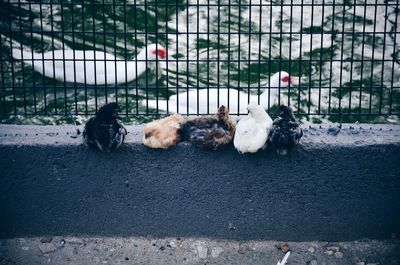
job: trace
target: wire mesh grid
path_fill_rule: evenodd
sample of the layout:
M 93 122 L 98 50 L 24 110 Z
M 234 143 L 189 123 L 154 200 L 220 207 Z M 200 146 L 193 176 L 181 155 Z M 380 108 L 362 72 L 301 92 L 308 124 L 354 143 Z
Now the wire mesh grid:
M 290 105 L 297 116 L 318 122 L 321 116 L 332 121 L 340 119 L 351 121 L 397 121 L 400 114 L 400 85 L 398 33 L 399 0 L 388 1 L 372 0 L 293 0 L 275 1 L 233 0 L 149 1 L 143 0 L 121 1 L 53 1 L 1 0 L 0 5 L 0 35 L 1 111 L 2 122 L 8 122 L 12 116 L 46 116 L 58 120 L 71 115 L 80 116 L 93 115 L 100 106 L 108 102 L 118 102 L 123 116 L 138 121 L 174 112 L 193 115 L 214 113 L 220 104 L 228 105 L 231 114 L 247 114 L 245 107 L 249 101 L 255 101 L 262 105 L 271 113 L 280 104 Z M 285 85 L 271 81 L 274 74 L 284 70 L 299 83 Z M 151 44 L 156 44 L 155 50 L 147 49 Z M 164 56 L 157 52 L 166 49 Z

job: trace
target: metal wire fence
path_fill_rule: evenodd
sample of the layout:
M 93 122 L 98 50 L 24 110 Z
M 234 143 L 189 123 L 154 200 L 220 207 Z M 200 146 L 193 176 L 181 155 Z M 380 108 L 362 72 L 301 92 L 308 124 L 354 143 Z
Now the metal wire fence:
M 247 114 L 245 107 L 249 101 L 256 101 L 272 113 L 278 104 L 289 104 L 298 116 L 314 122 L 343 120 L 347 121 L 398 122 L 400 114 L 400 56 L 398 27 L 399 0 L 284 0 L 280 1 L 234 0 L 215 1 L 211 0 L 167 1 L 134 0 L 128 1 L 107 0 L 97 1 L 60 1 L 0 0 L 0 61 L 1 87 L 0 108 L 1 122 L 11 122 L 29 117 L 47 117 L 56 123 L 71 115 L 83 117 L 94 114 L 99 107 L 108 102 L 118 102 L 123 116 L 138 122 L 160 115 L 175 112 L 191 115 L 214 113 L 218 105 L 227 104 L 232 114 Z M 286 71 L 293 82 L 275 82 L 272 76 L 280 71 L 279 81 L 285 76 Z

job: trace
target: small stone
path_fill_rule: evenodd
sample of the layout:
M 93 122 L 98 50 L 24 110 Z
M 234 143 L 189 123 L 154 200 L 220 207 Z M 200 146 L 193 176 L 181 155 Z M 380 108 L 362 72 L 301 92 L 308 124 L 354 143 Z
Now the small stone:
M 365 262 L 357 262 L 356 265 L 365 265 Z
M 337 252 L 333 255 L 335 255 L 335 257 L 340 259 L 343 258 L 343 253 L 339 252 Z
M 53 238 L 51 237 L 44 237 L 40 239 L 40 242 L 43 243 L 50 243 L 51 242 Z
M 365 265 L 379 265 L 376 263 L 368 263 Z
M 308 247 L 308 251 L 311 253 L 315 253 L 315 248 L 314 247 L 310 247 L 309 249 Z
M 208 248 L 202 244 L 198 244 L 200 245 L 197 245 L 197 254 L 200 258 L 205 259 L 207 258 L 208 254 Z
M 211 255 L 213 258 L 217 258 L 223 253 L 224 249 L 221 247 L 218 246 L 211 249 Z
M 161 247 L 162 246 L 166 246 L 167 242 L 165 239 L 161 239 L 160 242 Z
M 78 244 L 83 245 L 84 243 L 84 241 L 82 239 L 74 237 L 70 237 L 72 238 L 66 238 L 64 239 L 66 243 L 73 244 Z
M 310 263 L 310 265 L 318 265 L 318 262 L 316 260 L 312 260 Z
M 26 246 L 25 246 L 21 248 L 23 251 L 28 251 L 30 248 Z
M 248 246 L 244 244 L 240 244 L 239 246 L 238 253 L 242 254 L 243 256 L 248 250 L 249 252 L 249 248 Z
M 232 230 L 236 230 L 237 228 L 233 223 L 229 223 L 228 226 L 228 228 Z
M 43 254 L 45 254 L 53 252 L 57 250 L 57 248 L 54 244 L 50 243 L 43 243 L 39 245 L 39 248 Z
M 326 252 L 325 250 L 325 254 L 327 254 L 329 256 L 333 255 L 335 253 L 331 250 L 327 250 Z
M 340 248 L 335 246 L 330 246 L 325 249 L 330 250 L 336 252 L 340 251 Z

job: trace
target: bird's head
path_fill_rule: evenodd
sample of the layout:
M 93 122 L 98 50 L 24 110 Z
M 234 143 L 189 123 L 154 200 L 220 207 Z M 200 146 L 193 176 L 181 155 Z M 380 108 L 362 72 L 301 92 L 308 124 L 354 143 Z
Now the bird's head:
M 252 117 L 256 119 L 262 119 L 267 115 L 263 107 L 254 103 L 250 103 L 247 108 L 247 109 Z
M 100 108 L 95 116 L 99 118 L 107 121 L 118 118 L 118 113 L 120 110 L 119 105 L 116 103 L 108 103 Z
M 223 105 L 221 105 L 218 110 L 217 115 L 218 119 L 223 120 L 227 120 L 229 115 L 229 112 L 227 107 Z
M 295 120 L 294 116 L 293 115 L 292 109 L 289 107 L 284 105 L 280 105 L 277 111 L 276 116 L 279 117 L 286 119 Z
M 149 60 L 163 59 L 161 60 L 163 60 L 167 58 L 167 52 L 165 48 L 162 45 L 158 44 L 151 44 L 147 46 L 147 56 Z
M 282 71 L 275 73 L 270 79 L 270 86 L 273 87 L 286 87 L 290 85 L 298 85 L 299 83 L 299 79 L 301 78 L 294 76 L 290 76 L 287 72 L 283 71 Z

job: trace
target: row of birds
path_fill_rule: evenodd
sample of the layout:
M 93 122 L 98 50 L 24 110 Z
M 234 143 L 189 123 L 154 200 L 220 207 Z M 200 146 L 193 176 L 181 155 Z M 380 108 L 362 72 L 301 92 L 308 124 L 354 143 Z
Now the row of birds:
M 183 140 L 188 140 L 198 147 L 215 150 L 227 145 L 233 140 L 234 145 L 240 153 L 256 152 L 260 149 L 264 149 L 269 141 L 279 154 L 283 154 L 296 145 L 302 136 L 302 132 L 289 107 L 280 106 L 273 122 L 269 115 L 264 111 L 271 99 L 271 89 L 265 89 L 260 96 L 248 94 L 235 89 L 221 88 L 217 90 L 194 90 L 174 95 L 167 100 L 142 100 L 141 105 L 169 112 L 185 114 L 198 113 L 204 113 L 221 106 L 216 115 L 191 118 L 185 118 L 179 114 L 175 114 L 166 118 L 146 124 L 143 143 L 151 148 L 167 148 L 174 145 Z M 167 59 L 167 50 L 159 44 L 150 44 L 141 50 L 135 60 L 124 60 L 101 51 L 87 50 L 55 50 L 42 53 L 38 53 L 20 45 L 14 45 L 12 52 L 13 57 L 31 65 L 35 70 L 48 77 L 64 82 L 82 83 L 90 85 L 117 84 L 130 82 L 146 71 L 149 62 Z M 123 142 L 127 131 L 118 117 L 118 106 L 115 102 L 101 107 L 95 117 L 90 119 L 85 126 L 84 137 L 87 144 L 103 151 L 108 151 L 118 148 Z M 286 72 L 282 71 L 272 75 L 269 81 L 270 88 L 282 88 L 299 83 L 300 78 L 291 76 Z M 231 111 L 237 113 L 249 112 L 248 116 L 241 119 L 238 124 L 229 116 L 228 109 L 222 105 L 229 105 Z M 259 101 L 260 105 L 246 103 Z
M 87 50 L 57 50 L 40 53 L 35 52 L 27 48 L 20 49 L 21 45 L 15 45 L 12 49 L 12 54 L 15 59 L 21 60 L 25 63 L 32 66 L 36 71 L 47 77 L 64 82 L 81 83 L 91 85 L 102 85 L 106 84 L 111 85 L 127 83 L 132 81 L 145 72 L 148 66 L 155 62 L 166 60 L 168 56 L 167 51 L 164 47 L 158 44 L 150 44 L 142 49 L 134 60 L 117 58 L 113 55 L 101 51 Z M 269 80 L 270 89 L 264 89 L 260 96 L 242 92 L 236 89 L 228 88 L 192 90 L 174 95 L 166 100 L 143 100 L 139 103 L 145 107 L 161 110 L 173 113 L 187 114 L 200 113 L 207 113 L 211 110 L 215 109 L 222 105 L 229 106 L 231 113 L 247 113 L 247 102 L 257 102 L 266 109 L 268 104 L 275 105 L 277 98 L 278 88 L 284 88 L 290 85 L 299 85 L 300 77 L 291 76 L 286 72 L 282 71 L 272 75 Z
M 260 150 L 264 150 L 270 143 L 279 155 L 285 155 L 298 144 L 303 134 L 302 130 L 295 118 L 290 107 L 282 105 L 278 108 L 274 122 L 261 105 L 250 103 L 247 108 L 249 113 L 238 122 L 229 115 L 228 108 L 222 105 L 216 114 L 196 117 L 185 117 L 178 114 L 174 114 L 162 119 L 156 120 L 149 123 L 144 127 L 143 143 L 150 148 L 159 148 L 166 149 L 175 145 L 181 141 L 189 141 L 196 147 L 209 150 L 218 150 L 232 143 L 240 153 L 254 153 Z M 118 103 L 110 103 L 101 107 L 97 113 L 85 125 L 83 135 L 85 143 L 89 146 L 107 152 L 116 149 L 122 145 L 127 134 L 127 130 L 118 116 L 119 108 Z

